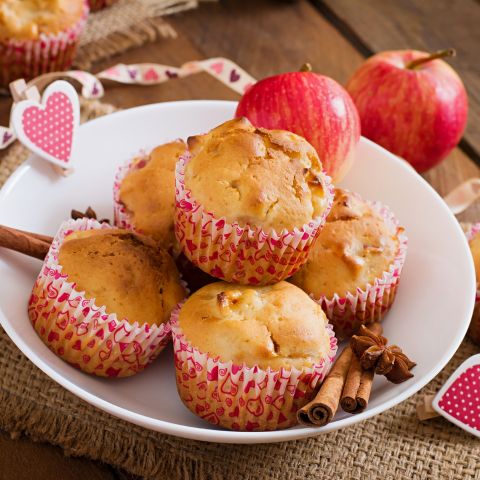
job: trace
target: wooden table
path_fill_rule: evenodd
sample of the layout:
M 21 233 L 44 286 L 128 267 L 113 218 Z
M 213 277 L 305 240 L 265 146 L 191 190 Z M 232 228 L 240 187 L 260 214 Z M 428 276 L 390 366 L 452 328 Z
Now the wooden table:
M 377 51 L 395 48 L 412 48 L 434 50 L 449 47 L 457 48 L 458 56 L 450 62 L 463 78 L 469 93 L 470 103 L 470 118 L 466 134 L 460 148 L 455 149 L 444 162 L 424 175 L 442 196 L 463 180 L 480 175 L 476 162 L 480 160 L 480 79 L 476 48 L 480 45 L 480 4 L 475 0 L 359 0 L 289 1 L 230 0 L 215 4 L 204 4 L 197 10 L 178 15 L 169 19 L 179 34 L 177 39 L 164 40 L 132 50 L 95 66 L 96 72 L 118 62 L 128 63 L 151 62 L 179 65 L 186 61 L 216 56 L 230 57 L 257 78 L 281 72 L 296 70 L 306 61 L 310 61 L 316 71 L 331 76 L 343 84 L 368 55 Z M 84 459 L 64 458 L 57 447 L 35 444 L 29 440 L 12 441 L 4 434 L 0 434 L 0 479 L 101 478 L 105 479 L 126 478 L 124 474 L 109 467 Z M 154 87 L 117 86 L 109 88 L 104 100 L 123 108 L 160 101 L 188 99 L 239 99 L 234 93 L 207 75 L 201 75 L 173 81 Z M 469 221 L 480 220 L 480 204 L 473 206 L 458 218 Z M 10 105 L 5 98 L 0 103 L 0 124 L 6 124 Z

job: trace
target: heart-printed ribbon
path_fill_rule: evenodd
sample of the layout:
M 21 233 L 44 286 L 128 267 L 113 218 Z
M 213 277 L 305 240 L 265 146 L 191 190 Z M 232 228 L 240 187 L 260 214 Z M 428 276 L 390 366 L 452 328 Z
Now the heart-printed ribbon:
M 66 168 L 71 166 L 75 143 L 75 135 L 79 123 L 80 113 L 78 96 L 74 87 L 67 82 L 59 80 L 53 83 L 47 87 L 42 97 L 41 103 L 31 100 L 24 100 L 16 104 L 13 110 L 11 121 L 13 129 L 19 141 L 35 154 L 61 167 Z
M 471 357 L 461 364 L 437 394 L 434 399 L 432 405 L 437 412 L 448 420 L 461 428 L 480 438 L 480 353 Z

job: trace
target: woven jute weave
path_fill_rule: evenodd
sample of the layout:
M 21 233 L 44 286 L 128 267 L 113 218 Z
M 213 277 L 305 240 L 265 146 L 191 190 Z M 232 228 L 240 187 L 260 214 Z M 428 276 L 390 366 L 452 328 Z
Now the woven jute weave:
M 198 3 L 197 0 L 120 0 L 110 7 L 90 15 L 86 28 L 82 35 L 74 66 L 83 69 L 88 69 L 94 61 L 100 60 L 124 51 L 129 48 L 153 41 L 160 37 L 171 38 L 176 36 L 175 30 L 161 17 L 196 7 Z
M 440 418 L 422 424 L 416 419 L 415 405 L 423 395 L 436 392 L 440 386 L 461 362 L 479 350 L 472 342 L 465 340 L 456 355 L 439 376 L 416 395 L 391 410 L 350 428 L 304 440 L 277 444 L 237 446 L 197 442 L 159 434 L 121 421 L 83 402 L 52 381 L 28 361 L 0 327 L 0 428 L 15 436 L 25 434 L 36 440 L 49 442 L 63 447 L 67 454 L 85 456 L 114 465 L 134 474 L 153 479 L 267 479 L 290 480 L 298 479 L 419 480 L 436 479 L 461 480 L 480 479 L 480 441 Z M 0 162 L 0 185 L 28 155 L 22 146 L 14 145 Z M 83 102 L 83 120 L 112 112 L 114 107 L 96 102 Z

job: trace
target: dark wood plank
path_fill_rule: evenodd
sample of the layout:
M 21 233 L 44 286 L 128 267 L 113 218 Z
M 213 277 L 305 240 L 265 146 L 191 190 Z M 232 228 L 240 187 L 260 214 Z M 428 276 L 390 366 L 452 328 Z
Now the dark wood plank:
M 0 431 L 0 480 L 30 480 L 34 479 L 91 480 L 116 480 L 117 474 L 108 466 L 82 458 L 66 457 L 61 449 L 47 444 L 37 443 L 25 438 L 13 440 L 6 434 Z
M 480 44 L 480 2 L 476 0 L 364 0 L 360 2 L 349 0 L 316 0 L 317 7 L 364 53 L 395 49 L 406 49 L 410 48 L 429 51 L 452 47 L 457 50 L 457 57 L 448 61 L 460 75 L 468 91 L 470 108 L 468 124 L 462 145 L 466 151 L 480 162 L 480 65 L 478 61 L 478 51 Z

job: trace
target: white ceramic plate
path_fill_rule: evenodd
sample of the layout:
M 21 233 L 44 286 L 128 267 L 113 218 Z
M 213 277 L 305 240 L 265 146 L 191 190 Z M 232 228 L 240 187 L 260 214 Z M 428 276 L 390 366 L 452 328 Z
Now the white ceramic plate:
M 413 380 L 395 386 L 382 378 L 376 379 L 368 410 L 354 417 L 340 412 L 331 424 L 320 429 L 299 427 L 272 432 L 235 432 L 218 429 L 196 417 L 185 408 L 177 396 L 171 350 L 167 349 L 154 364 L 138 375 L 127 379 L 100 379 L 82 373 L 57 358 L 39 339 L 30 324 L 27 314 L 27 303 L 32 285 L 41 266 L 41 262 L 1 249 L 0 254 L 0 321 L 9 336 L 30 360 L 59 384 L 93 405 L 123 419 L 153 430 L 188 438 L 219 442 L 244 443 L 276 442 L 318 435 L 351 425 L 388 409 L 415 393 L 438 373 L 455 352 L 465 334 L 473 307 L 475 284 L 473 267 L 466 240 L 456 220 L 436 192 L 406 164 L 375 144 L 362 138 L 358 148 L 357 162 L 342 184 L 367 198 L 380 200 L 390 206 L 406 228 L 409 238 L 409 251 L 397 299 L 384 323 L 386 336 L 399 345 L 418 363 Z M 78 165 L 74 174 L 67 178 L 59 178 L 47 164 L 33 157 L 17 170 L 0 192 L 0 224 L 47 234 L 54 234 L 60 222 L 69 217 L 70 208 L 84 209 L 91 204 L 101 217 L 112 217 L 112 183 L 116 167 L 144 148 L 148 149 L 168 140 L 201 133 L 232 117 L 236 103 L 221 101 L 190 101 L 158 104 L 128 110 L 92 121 L 80 128 L 78 142 Z

